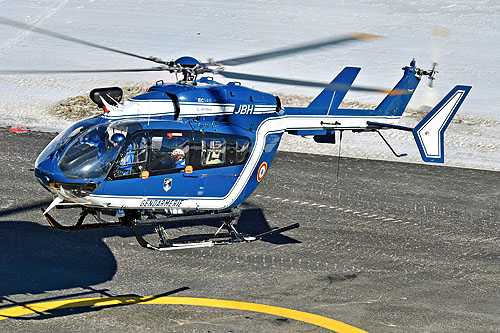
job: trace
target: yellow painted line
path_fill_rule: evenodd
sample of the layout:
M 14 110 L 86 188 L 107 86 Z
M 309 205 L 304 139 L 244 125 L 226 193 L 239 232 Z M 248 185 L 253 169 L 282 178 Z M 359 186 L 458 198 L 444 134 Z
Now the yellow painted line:
M 366 331 L 360 329 L 333 319 L 310 313 L 279 307 L 261 304 L 236 301 L 203 298 L 183 297 L 157 297 L 153 296 L 139 297 L 132 297 L 85 298 L 55 301 L 38 303 L 22 306 L 17 306 L 10 308 L 0 310 L 0 320 L 59 309 L 82 307 L 142 304 L 184 305 L 199 306 L 249 311 L 274 315 L 308 323 L 316 326 L 325 328 L 340 333 L 366 333 Z

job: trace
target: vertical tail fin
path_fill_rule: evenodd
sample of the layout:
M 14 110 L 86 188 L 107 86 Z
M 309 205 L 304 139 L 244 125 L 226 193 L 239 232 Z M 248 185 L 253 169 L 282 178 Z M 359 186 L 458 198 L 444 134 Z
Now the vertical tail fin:
M 404 73 L 402 78 L 393 89 L 377 107 L 375 111 L 377 115 L 397 116 L 401 116 L 413 95 L 414 91 L 420 82 L 420 77 L 416 76 L 417 69 L 416 67 L 415 60 L 411 60 L 410 66 L 403 67 Z
M 453 117 L 460 107 L 470 90 L 471 86 L 456 86 L 435 106 L 413 130 L 413 134 L 420 152 L 422 159 L 426 162 L 444 163 L 444 133 Z
M 340 105 L 348 90 L 357 76 L 361 68 L 355 67 L 345 67 L 332 81 L 330 84 L 345 86 L 345 89 L 341 90 L 324 89 L 310 104 L 307 109 L 315 109 L 320 114 L 329 114 L 331 110 L 336 110 Z

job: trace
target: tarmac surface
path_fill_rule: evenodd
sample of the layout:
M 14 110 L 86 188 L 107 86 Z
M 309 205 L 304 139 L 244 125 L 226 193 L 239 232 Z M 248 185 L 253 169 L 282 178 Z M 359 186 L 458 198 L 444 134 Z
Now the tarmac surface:
M 242 207 L 242 214 L 236 226 L 240 232 L 256 233 L 298 222 L 300 227 L 258 242 L 165 252 L 150 251 L 139 246 L 128 228 L 66 232 L 50 228 L 39 210 L 53 199 L 37 182 L 30 167 L 54 134 L 33 132 L 19 135 L 0 129 L 0 311 L 0 331 L 75 332 L 101 331 L 116 332 L 327 332 L 322 317 L 331 318 L 338 332 L 499 332 L 500 325 L 500 172 L 346 158 L 279 152 L 259 187 Z M 175 225 L 169 232 L 174 236 L 196 232 L 216 232 L 217 220 L 203 224 Z M 274 313 L 262 305 L 285 308 Z M 308 317 L 286 309 L 322 316 Z M 227 304 L 221 300 L 245 302 Z M 32 306 L 42 302 L 47 306 Z

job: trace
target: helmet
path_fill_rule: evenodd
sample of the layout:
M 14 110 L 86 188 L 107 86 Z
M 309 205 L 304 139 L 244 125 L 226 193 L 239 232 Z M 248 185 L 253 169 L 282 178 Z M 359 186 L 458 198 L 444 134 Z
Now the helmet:
M 84 137 L 83 142 L 88 143 L 86 144 L 94 145 L 101 140 L 97 133 L 91 133 L 89 134 L 88 134 Z
M 119 133 L 114 133 L 116 134 L 113 134 L 110 140 L 111 142 L 116 143 L 118 144 L 123 142 L 125 140 L 125 136 L 124 135 Z
M 180 157 L 184 157 L 185 154 L 183 150 L 178 148 L 177 148 L 173 150 L 172 155 L 173 156 L 175 156 L 179 158 Z

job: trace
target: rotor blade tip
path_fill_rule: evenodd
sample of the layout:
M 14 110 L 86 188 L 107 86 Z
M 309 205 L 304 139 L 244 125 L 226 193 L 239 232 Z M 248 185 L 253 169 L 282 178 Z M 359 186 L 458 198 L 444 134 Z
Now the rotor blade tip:
M 357 34 L 352 34 L 352 37 L 358 39 L 367 39 L 365 40 L 373 39 L 377 39 L 384 38 L 381 36 L 372 34 L 362 33 L 355 33 Z
M 412 93 L 412 91 L 403 89 L 394 89 L 390 91 L 389 90 L 388 95 L 404 95 Z

